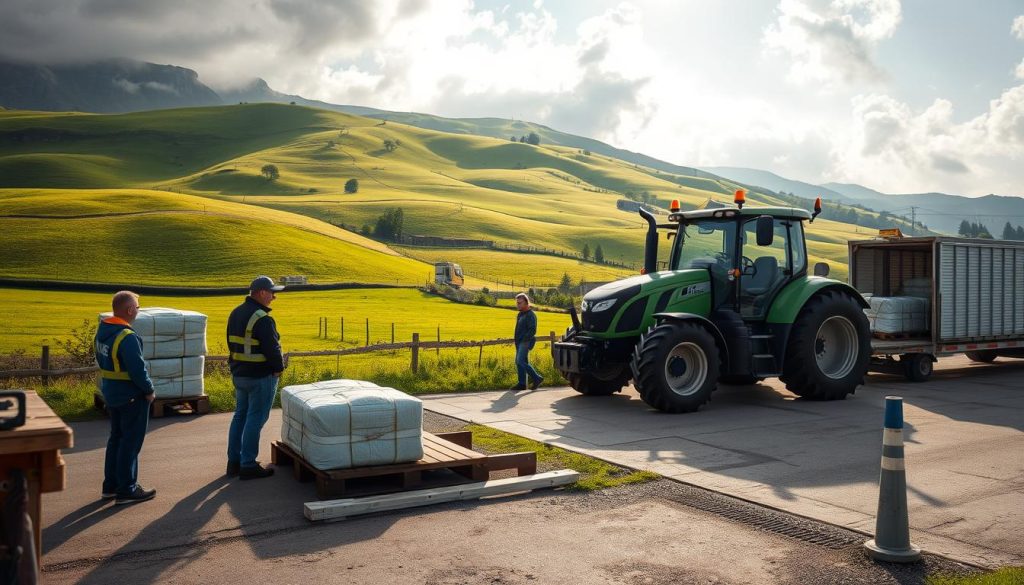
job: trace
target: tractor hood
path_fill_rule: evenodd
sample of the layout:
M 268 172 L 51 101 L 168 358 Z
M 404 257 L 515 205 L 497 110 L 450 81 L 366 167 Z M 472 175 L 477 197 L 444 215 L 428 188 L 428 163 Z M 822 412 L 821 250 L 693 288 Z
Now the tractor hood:
M 689 292 L 690 285 L 709 282 L 709 272 L 704 269 L 689 269 L 678 271 L 665 271 L 632 277 L 610 283 L 597 288 L 586 294 L 581 304 L 582 330 L 589 333 L 609 333 L 617 335 L 629 335 L 650 319 L 653 312 L 663 309 L 674 301 L 679 303 Z M 692 294 L 708 291 L 706 287 Z

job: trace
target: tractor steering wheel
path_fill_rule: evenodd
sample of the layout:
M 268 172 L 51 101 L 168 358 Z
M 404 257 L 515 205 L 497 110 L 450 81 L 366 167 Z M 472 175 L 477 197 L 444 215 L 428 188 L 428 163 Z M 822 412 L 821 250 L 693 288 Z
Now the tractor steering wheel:
M 752 276 L 756 275 L 757 270 L 755 264 L 750 258 L 746 256 L 741 256 L 741 273 L 744 275 Z

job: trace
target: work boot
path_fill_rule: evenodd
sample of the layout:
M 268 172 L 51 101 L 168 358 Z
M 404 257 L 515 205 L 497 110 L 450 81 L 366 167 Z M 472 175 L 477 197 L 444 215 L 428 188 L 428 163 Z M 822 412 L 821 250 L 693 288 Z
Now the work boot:
M 115 505 L 123 505 L 132 504 L 149 500 L 155 497 L 156 493 L 156 489 L 144 489 L 141 485 L 136 484 L 131 493 L 126 495 L 117 495 L 115 501 Z
M 265 467 L 258 464 L 254 466 L 240 467 L 239 476 L 240 480 L 245 480 L 265 478 L 274 475 L 274 469 L 270 467 Z
M 529 386 L 530 390 L 537 390 L 539 386 L 543 383 L 544 379 L 543 377 L 539 377 L 535 379 L 534 379 Z
M 511 391 L 520 391 L 525 390 L 527 389 L 525 385 L 521 384 L 517 384 L 509 389 Z
M 240 463 L 236 462 L 228 461 L 226 468 L 226 476 L 231 477 L 238 476 L 240 471 Z

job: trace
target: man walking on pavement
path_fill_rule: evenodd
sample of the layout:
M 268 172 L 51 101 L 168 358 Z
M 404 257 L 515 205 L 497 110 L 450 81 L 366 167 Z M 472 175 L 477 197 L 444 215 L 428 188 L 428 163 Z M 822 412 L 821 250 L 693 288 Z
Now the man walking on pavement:
M 110 435 L 107 443 L 101 495 L 103 499 L 114 499 L 117 505 L 130 504 L 151 499 L 157 494 L 155 489 L 145 489 L 137 483 L 138 459 L 147 431 L 150 405 L 155 398 L 154 388 L 144 361 L 142 340 L 131 327 L 139 312 L 139 295 L 129 291 L 120 291 L 113 296 L 112 303 L 113 316 L 103 319 L 98 327 L 95 339 L 96 362 L 100 369 L 101 390 L 110 419 Z
M 516 351 L 515 358 L 518 380 L 517 384 L 511 390 L 516 391 L 525 390 L 527 375 L 531 378 L 530 389 L 536 390 L 544 379 L 529 363 L 528 358 L 529 351 L 534 348 L 537 325 L 536 313 L 532 310 L 528 296 L 524 293 L 519 293 L 515 298 L 518 311 L 514 335 L 514 340 Z
M 256 460 L 259 450 L 261 431 L 269 417 L 280 377 L 284 368 L 282 351 L 275 321 L 270 315 L 270 305 L 284 286 L 276 285 L 269 276 L 259 276 L 251 282 L 249 294 L 242 303 L 231 312 L 227 326 L 227 339 L 229 350 L 229 365 L 235 390 L 236 408 L 229 428 L 227 454 L 227 476 L 237 475 L 243 480 L 264 478 L 273 475 L 273 468 L 261 466 Z

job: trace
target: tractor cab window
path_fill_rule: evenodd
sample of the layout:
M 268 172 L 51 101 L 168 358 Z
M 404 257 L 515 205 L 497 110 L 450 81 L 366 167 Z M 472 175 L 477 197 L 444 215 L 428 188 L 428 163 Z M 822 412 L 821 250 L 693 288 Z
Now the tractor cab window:
M 789 281 L 796 265 L 805 270 L 806 258 L 804 253 L 801 224 L 800 220 L 780 218 L 774 218 L 772 243 L 760 247 L 757 242 L 757 217 L 743 222 L 741 234 L 742 244 L 740 291 L 740 312 L 743 317 L 759 319 L 764 317 L 771 300 L 776 292 Z
M 713 306 L 717 307 L 734 295 L 732 282 L 729 278 L 729 271 L 732 267 L 735 248 L 737 224 L 736 219 L 718 219 L 706 218 L 692 221 L 682 226 L 679 237 L 675 240 L 671 261 L 671 269 L 678 270 L 699 268 L 709 270 L 711 276 L 712 292 L 714 297 Z

